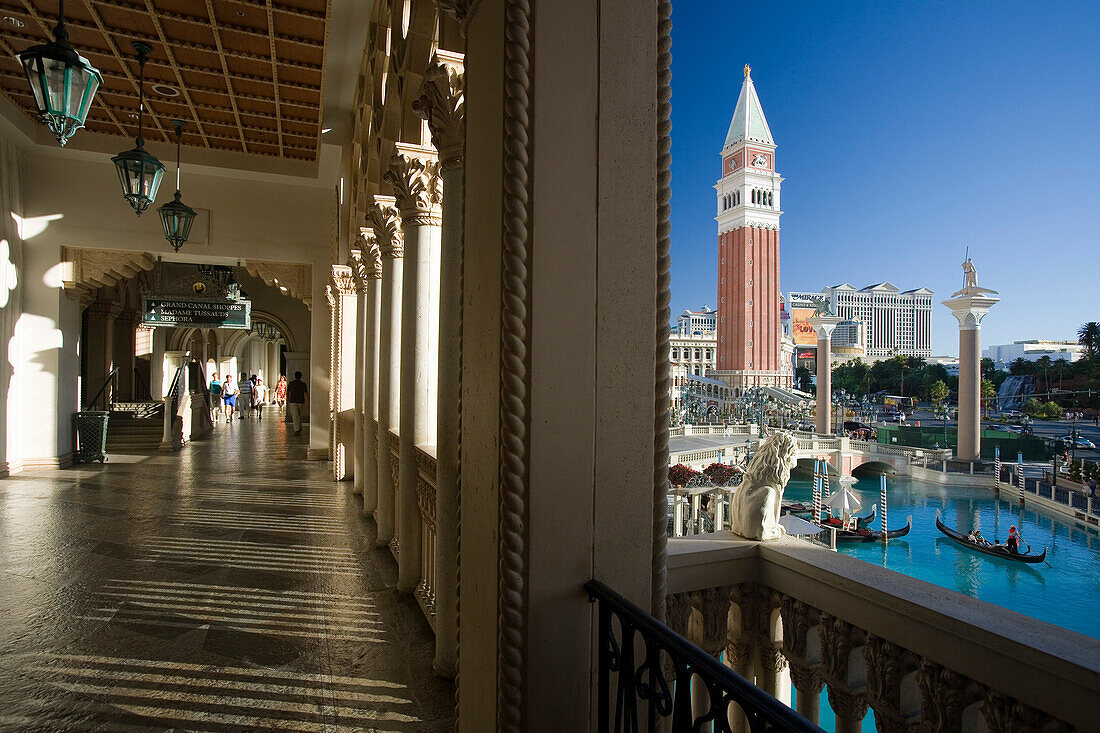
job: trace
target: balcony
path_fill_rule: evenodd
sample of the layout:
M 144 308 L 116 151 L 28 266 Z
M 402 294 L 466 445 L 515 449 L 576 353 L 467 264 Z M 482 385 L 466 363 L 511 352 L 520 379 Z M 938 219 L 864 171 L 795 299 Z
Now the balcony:
M 837 731 L 860 731 L 863 718 L 872 711 L 877 730 L 1082 730 L 1095 728 L 1094 702 L 1100 698 L 1100 641 L 800 541 L 786 539 L 773 543 L 755 543 L 720 533 L 669 540 L 667 624 L 778 699 L 790 704 L 794 687 L 797 711 L 816 724 L 821 718 L 820 701 L 823 690 L 837 718 Z

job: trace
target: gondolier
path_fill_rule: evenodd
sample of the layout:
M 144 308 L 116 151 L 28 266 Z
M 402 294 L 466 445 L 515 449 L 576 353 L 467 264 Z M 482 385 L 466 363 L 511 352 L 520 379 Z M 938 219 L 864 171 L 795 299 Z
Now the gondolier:
M 937 528 L 945 535 L 959 544 L 979 552 L 1004 559 L 1032 564 L 1037 564 L 1045 561 L 1046 549 L 1038 555 L 1034 554 L 1029 545 L 1027 553 L 1019 553 L 1020 536 L 1014 525 L 1010 530 L 1008 544 L 991 544 L 984 540 L 980 541 L 974 541 L 967 536 L 948 527 L 941 522 L 939 512 L 937 512 L 936 521 Z M 1016 549 L 1011 549 L 1012 542 L 1015 541 Z

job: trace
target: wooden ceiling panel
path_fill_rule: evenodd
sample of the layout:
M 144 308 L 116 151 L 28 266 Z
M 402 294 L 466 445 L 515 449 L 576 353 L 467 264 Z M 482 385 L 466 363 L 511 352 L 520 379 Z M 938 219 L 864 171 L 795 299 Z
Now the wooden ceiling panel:
M 154 48 L 146 66 L 147 140 L 171 142 L 170 118 L 200 122 L 198 128 L 184 133 L 183 144 L 301 160 L 316 160 L 319 144 L 324 55 L 330 0 L 73 0 L 66 5 L 66 24 L 71 44 L 104 74 L 104 84 L 85 125 L 89 130 L 130 137 L 136 124 L 138 64 L 130 43 L 139 39 Z M 56 0 L 0 0 L 0 13 L 23 21 L 24 27 L 6 29 L 0 41 L 0 93 L 32 118 L 36 116 L 31 95 L 14 54 L 51 38 L 57 10 Z

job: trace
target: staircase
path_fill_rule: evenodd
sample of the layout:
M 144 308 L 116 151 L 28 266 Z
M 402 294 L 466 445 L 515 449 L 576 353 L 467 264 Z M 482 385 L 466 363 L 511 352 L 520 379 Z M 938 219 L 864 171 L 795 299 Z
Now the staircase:
M 108 424 L 106 449 L 109 454 L 136 450 L 140 451 L 155 450 L 160 446 L 163 434 L 163 416 L 164 404 L 160 402 L 143 402 L 139 403 L 117 403 L 113 405 Z

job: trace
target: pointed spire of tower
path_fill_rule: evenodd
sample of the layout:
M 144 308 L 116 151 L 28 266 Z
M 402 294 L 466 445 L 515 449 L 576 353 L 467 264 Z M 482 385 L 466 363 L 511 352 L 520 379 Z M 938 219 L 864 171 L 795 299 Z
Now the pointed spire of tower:
M 747 63 L 744 68 L 744 79 L 731 124 L 725 141 L 724 148 L 728 148 L 733 145 L 744 140 L 749 140 L 774 145 L 773 139 L 750 74 L 751 68 Z

